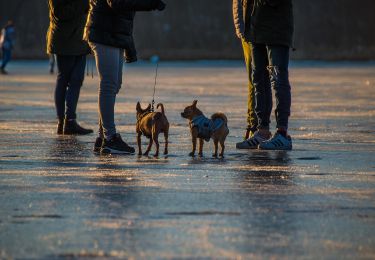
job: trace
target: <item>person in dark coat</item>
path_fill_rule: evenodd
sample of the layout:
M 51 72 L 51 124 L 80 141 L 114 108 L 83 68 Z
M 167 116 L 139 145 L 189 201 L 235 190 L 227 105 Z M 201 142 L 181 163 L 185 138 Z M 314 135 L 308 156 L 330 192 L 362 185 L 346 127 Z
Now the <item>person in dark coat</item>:
M 257 115 L 258 121 L 257 131 L 252 138 L 248 139 L 249 143 L 261 149 L 274 150 L 292 150 L 292 142 L 291 138 L 288 134 L 288 123 L 290 114 L 291 100 L 291 90 L 288 73 L 289 59 L 289 51 L 292 46 L 293 34 L 294 29 L 292 0 L 252 0 L 253 4 L 250 20 L 251 26 L 250 25 L 249 39 L 252 44 L 252 78 L 255 90 L 255 111 Z M 276 118 L 276 133 L 271 137 L 269 126 L 272 109 L 272 93 L 270 85 L 267 82 L 264 75 L 269 75 L 272 88 L 274 89 L 276 102 L 275 114 Z
M 0 46 L 2 50 L 2 63 L 0 69 L 0 73 L 3 74 L 7 74 L 7 72 L 5 69 L 7 65 L 11 59 L 12 54 L 12 50 L 14 46 L 15 34 L 15 29 L 13 21 L 8 21 L 4 28 L 2 29 L 1 34 L 0 42 Z
M 58 121 L 57 130 L 57 134 L 72 135 L 85 135 L 93 132 L 92 130 L 81 127 L 76 120 L 76 110 L 82 84 L 83 84 L 86 61 L 86 55 L 90 53 L 89 45 L 82 39 L 89 8 L 89 0 L 48 0 L 50 24 L 47 34 L 47 53 L 55 56 L 58 71 L 54 97 Z
M 258 120 L 255 111 L 255 90 L 251 79 L 252 69 L 251 62 L 252 64 L 252 44 L 250 41 L 250 32 L 251 24 L 250 20 L 251 14 L 253 7 L 253 1 L 249 0 L 233 0 L 233 16 L 236 34 L 241 41 L 243 50 L 245 63 L 248 76 L 248 84 L 247 107 L 247 126 L 243 141 L 237 143 L 236 146 L 237 149 L 256 149 L 258 144 L 254 145 L 247 140 L 252 137 L 257 130 L 257 126 Z M 270 85 L 268 75 L 264 75 L 265 77 L 265 81 Z
M 162 11 L 165 7 L 165 3 L 160 0 L 90 0 L 90 10 L 85 30 L 84 38 L 89 44 L 95 56 L 97 69 L 100 76 L 98 107 L 99 105 L 99 135 L 94 145 L 94 151 L 104 153 L 133 154 L 136 150 L 123 141 L 119 133 L 117 133 L 114 118 L 114 111 L 116 96 L 121 88 L 122 80 L 122 72 L 124 57 L 127 63 L 138 61 L 133 36 L 133 21 L 136 11 L 146 11 L 157 10 Z
M 247 127 L 245 135 L 245 139 L 251 137 L 256 130 L 257 124 L 257 120 L 256 115 L 254 109 L 254 90 L 251 78 L 251 59 L 252 61 L 251 52 L 251 44 L 249 41 L 250 19 L 252 7 L 250 0 L 233 0 L 233 16 L 236 34 L 241 41 L 243 50 L 247 73 L 248 73 L 248 85 L 247 120 Z M 236 148 L 241 148 L 240 146 Z

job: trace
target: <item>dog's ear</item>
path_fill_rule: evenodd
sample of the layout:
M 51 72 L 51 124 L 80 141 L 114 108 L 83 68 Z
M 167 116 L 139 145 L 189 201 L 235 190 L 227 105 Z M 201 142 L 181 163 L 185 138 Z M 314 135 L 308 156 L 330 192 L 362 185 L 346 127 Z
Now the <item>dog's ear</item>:
M 136 106 L 136 110 L 139 111 L 143 110 L 141 108 L 140 102 L 138 101 Z
M 196 100 L 194 100 L 192 106 L 195 107 L 196 107 L 198 101 Z
M 147 108 L 146 109 L 146 110 L 150 110 L 151 108 L 151 104 L 148 104 Z

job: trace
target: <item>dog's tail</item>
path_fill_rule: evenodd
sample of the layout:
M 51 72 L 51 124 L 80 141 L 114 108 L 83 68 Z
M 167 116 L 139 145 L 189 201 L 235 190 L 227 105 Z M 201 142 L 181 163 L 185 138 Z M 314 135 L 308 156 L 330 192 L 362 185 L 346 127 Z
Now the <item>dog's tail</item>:
M 211 117 L 212 120 L 214 121 L 214 120 L 219 118 L 220 119 L 224 120 L 224 121 L 226 125 L 228 121 L 226 115 L 224 113 L 218 112 L 219 113 L 214 113 Z
M 157 110 L 160 106 L 161 108 L 161 112 L 164 116 L 165 114 L 164 105 L 162 103 L 158 103 L 157 106 Z

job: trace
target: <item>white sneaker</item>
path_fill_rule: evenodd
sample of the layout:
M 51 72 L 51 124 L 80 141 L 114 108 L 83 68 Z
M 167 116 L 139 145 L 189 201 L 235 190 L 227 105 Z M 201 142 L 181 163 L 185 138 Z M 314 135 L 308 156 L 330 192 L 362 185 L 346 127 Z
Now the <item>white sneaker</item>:
M 236 143 L 236 148 L 239 149 L 257 149 L 259 144 L 268 139 L 259 133 L 259 131 L 256 131 L 253 136 L 252 136 L 246 140 L 242 141 L 243 142 Z
M 290 136 L 285 137 L 281 134 L 277 133 L 275 133 L 271 139 L 264 141 L 259 144 L 259 149 L 268 150 L 292 150 L 292 140 Z

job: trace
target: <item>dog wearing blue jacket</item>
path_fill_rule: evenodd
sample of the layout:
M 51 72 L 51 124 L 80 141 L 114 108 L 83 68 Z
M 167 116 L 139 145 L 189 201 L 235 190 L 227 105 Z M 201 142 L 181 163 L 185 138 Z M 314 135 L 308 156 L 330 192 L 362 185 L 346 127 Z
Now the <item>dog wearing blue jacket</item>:
M 189 155 L 194 157 L 196 149 L 197 139 L 199 139 L 199 150 L 198 155 L 203 157 L 203 147 L 204 141 L 208 142 L 212 137 L 214 144 L 214 150 L 213 157 L 218 157 L 218 144 L 220 143 L 221 148 L 220 157 L 224 157 L 224 151 L 225 147 L 224 143 L 229 131 L 227 124 L 227 117 L 222 113 L 214 113 L 210 119 L 204 116 L 204 114 L 196 106 L 198 101 L 194 100 L 192 105 L 186 107 L 181 114 L 182 117 L 188 119 L 191 132 L 192 140 L 192 151 Z

